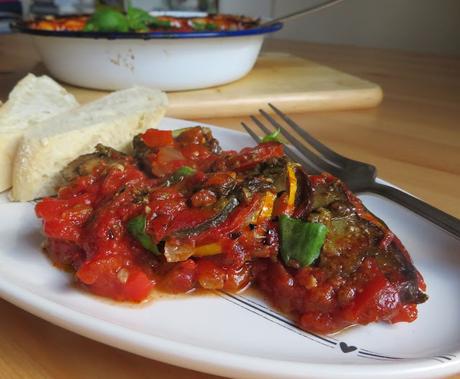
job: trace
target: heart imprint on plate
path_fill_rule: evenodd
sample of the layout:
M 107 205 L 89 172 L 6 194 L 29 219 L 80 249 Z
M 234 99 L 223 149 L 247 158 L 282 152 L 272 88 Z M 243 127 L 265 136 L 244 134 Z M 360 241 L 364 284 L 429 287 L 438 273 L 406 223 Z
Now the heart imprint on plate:
M 343 353 L 349 353 L 354 351 L 358 349 L 357 348 L 356 346 L 351 346 L 347 345 L 345 342 L 340 342 L 340 344 L 339 345 Z

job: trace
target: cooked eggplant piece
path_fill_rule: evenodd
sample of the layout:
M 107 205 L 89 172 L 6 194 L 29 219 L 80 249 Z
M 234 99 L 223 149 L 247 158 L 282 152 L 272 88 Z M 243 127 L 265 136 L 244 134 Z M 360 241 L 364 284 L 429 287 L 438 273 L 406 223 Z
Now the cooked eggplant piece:
M 235 172 L 218 172 L 216 173 L 212 173 L 208 174 L 208 178 L 207 179 L 203 186 L 203 188 L 210 190 L 220 197 L 224 197 L 229 195 L 235 188 L 237 184 L 237 176 Z
M 297 182 L 297 188 L 295 200 L 295 210 L 293 215 L 295 218 L 304 219 L 310 212 L 313 204 L 312 195 L 312 188 L 308 174 L 304 171 L 302 167 L 298 166 L 295 171 Z
M 186 237 L 186 236 L 198 234 L 204 231 L 215 227 L 223 222 L 227 219 L 229 215 L 239 204 L 238 200 L 235 196 L 231 196 L 227 198 L 223 198 L 219 201 L 217 205 L 212 206 L 217 209 L 217 213 L 211 218 L 202 223 L 191 228 L 182 229 L 182 230 L 175 232 L 175 236 L 180 237 Z
M 90 174 L 99 164 L 104 163 L 108 166 L 119 165 L 123 165 L 123 163 L 127 157 L 127 155 L 109 147 L 99 144 L 95 148 L 96 152 L 92 153 L 86 154 L 80 156 L 68 164 L 60 173 L 67 182 L 72 181 L 76 177 Z
M 136 135 L 133 139 L 133 154 L 136 161 L 139 167 L 142 171 L 147 173 L 151 175 L 151 170 L 150 163 L 148 159 L 148 155 L 152 152 L 152 148 L 150 148 L 145 144 L 140 135 Z
M 318 258 L 308 267 L 287 267 L 279 261 L 268 260 L 255 262 L 253 271 L 258 286 L 276 306 L 298 318 L 300 326 L 306 330 L 322 333 L 335 332 L 353 324 L 365 324 L 381 320 L 390 322 L 413 321 L 417 315 L 416 305 L 427 300 L 423 279 L 414 266 L 406 250 L 398 239 L 383 222 L 368 211 L 357 197 L 349 191 L 344 183 L 329 174 L 309 176 L 311 187 L 311 202 L 298 213 L 307 223 L 323 225 L 327 228 L 327 234 Z
M 217 139 L 214 138 L 210 129 L 206 127 L 197 126 L 195 127 L 182 129 L 177 135 L 175 139 L 178 143 L 182 145 L 195 144 L 200 144 L 204 145 L 208 147 L 212 153 L 216 154 L 220 154 L 222 150 L 219 143 Z

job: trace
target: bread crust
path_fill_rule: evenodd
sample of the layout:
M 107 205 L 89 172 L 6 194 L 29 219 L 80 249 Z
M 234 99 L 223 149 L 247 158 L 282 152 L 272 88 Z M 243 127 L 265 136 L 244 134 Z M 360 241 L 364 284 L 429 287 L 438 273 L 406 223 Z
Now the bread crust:
M 16 201 L 27 201 L 54 194 L 59 186 L 63 184 L 63 178 L 60 172 L 66 165 L 78 156 L 92 152 L 98 143 L 108 145 L 120 151 L 127 152 L 130 148 L 130 142 L 134 136 L 149 128 L 156 126 L 166 112 L 167 102 L 167 97 L 162 91 L 154 89 L 139 87 L 114 92 L 102 98 L 51 118 L 30 129 L 26 130 L 19 145 L 13 164 L 13 187 L 9 197 Z
M 25 129 L 34 127 L 39 123 L 44 121 L 58 114 L 74 108 L 79 105 L 74 96 L 69 93 L 61 86 L 57 82 L 46 76 L 42 76 L 38 77 L 32 74 L 27 74 L 14 88 L 9 95 L 7 102 L 0 107 L 0 192 L 4 191 L 11 187 L 12 183 L 12 167 L 14 158 L 20 141 Z

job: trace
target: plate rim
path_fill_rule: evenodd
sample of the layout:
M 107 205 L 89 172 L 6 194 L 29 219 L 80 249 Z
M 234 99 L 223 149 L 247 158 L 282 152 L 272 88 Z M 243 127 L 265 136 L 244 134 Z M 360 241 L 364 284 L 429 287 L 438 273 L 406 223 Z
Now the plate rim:
M 249 377 L 253 375 L 263 375 L 268 378 L 290 378 L 295 379 L 306 378 L 306 372 L 309 378 L 319 378 L 323 379 L 335 377 L 346 378 L 368 378 L 371 374 L 377 378 L 397 377 L 412 378 L 429 378 L 436 376 L 453 374 L 460 370 L 460 362 L 458 358 L 449 362 L 437 363 L 421 358 L 408 358 L 403 361 L 393 362 L 366 364 L 323 363 L 276 360 L 260 357 L 248 356 L 238 353 L 231 353 L 171 340 L 158 336 L 148 335 L 72 309 L 20 287 L 10 284 L 0 277 L 0 294 L 2 298 L 24 310 L 55 325 L 98 342 L 151 359 L 186 368 L 215 375 L 235 375 Z

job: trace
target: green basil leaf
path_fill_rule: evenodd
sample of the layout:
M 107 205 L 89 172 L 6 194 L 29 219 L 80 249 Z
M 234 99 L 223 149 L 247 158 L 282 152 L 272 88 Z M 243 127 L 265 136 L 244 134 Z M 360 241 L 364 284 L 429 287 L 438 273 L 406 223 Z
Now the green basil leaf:
M 156 255 L 160 255 L 158 248 L 149 235 L 145 232 L 146 226 L 146 215 L 139 215 L 130 220 L 127 225 L 127 228 L 130 234 L 139 241 L 142 246 Z
M 193 29 L 197 31 L 202 31 L 206 30 L 206 25 L 205 23 L 193 21 L 192 24 Z
M 155 17 L 153 17 L 153 19 L 150 24 L 152 27 L 157 28 L 161 28 L 168 29 L 172 28 L 172 25 L 170 21 L 168 20 L 162 20 Z
M 180 181 L 186 176 L 192 175 L 196 173 L 196 171 L 194 168 L 187 166 L 182 166 L 177 170 L 168 178 L 167 183 L 168 186 L 176 183 Z
M 210 31 L 214 31 L 218 29 L 217 25 L 212 23 L 208 23 L 206 26 L 206 29 Z
M 263 143 L 270 142 L 281 142 L 279 138 L 280 136 L 280 130 L 279 128 L 273 132 L 269 134 L 264 136 L 261 142 Z
M 183 128 L 172 130 L 172 134 L 173 138 L 175 138 L 179 136 L 180 134 L 189 129 L 191 129 L 190 127 L 186 127 L 184 128 Z
M 96 29 L 95 25 L 92 22 L 88 21 L 83 28 L 83 31 L 86 32 L 94 32 Z
M 279 219 L 281 242 L 280 253 L 285 264 L 289 265 L 291 261 L 296 261 L 302 267 L 309 266 L 318 258 L 327 234 L 327 228 L 324 224 L 318 223 L 310 223 L 295 219 L 285 215 L 281 215 Z
M 130 29 L 139 32 L 144 32 L 148 31 L 148 25 L 155 22 L 156 19 L 144 10 L 137 8 L 130 7 L 127 12 L 127 16 L 126 16 L 128 23 Z
M 193 21 L 192 24 L 193 29 L 196 31 L 212 31 L 217 30 L 217 25 L 212 23 L 201 22 Z
M 186 176 L 194 174 L 197 171 L 193 168 L 188 166 L 183 166 L 176 170 L 174 174 L 175 175 L 182 176 Z
M 128 22 L 124 14 L 116 10 L 104 8 L 95 12 L 90 18 L 87 23 L 84 29 L 85 31 L 108 32 L 129 32 L 129 27 Z

